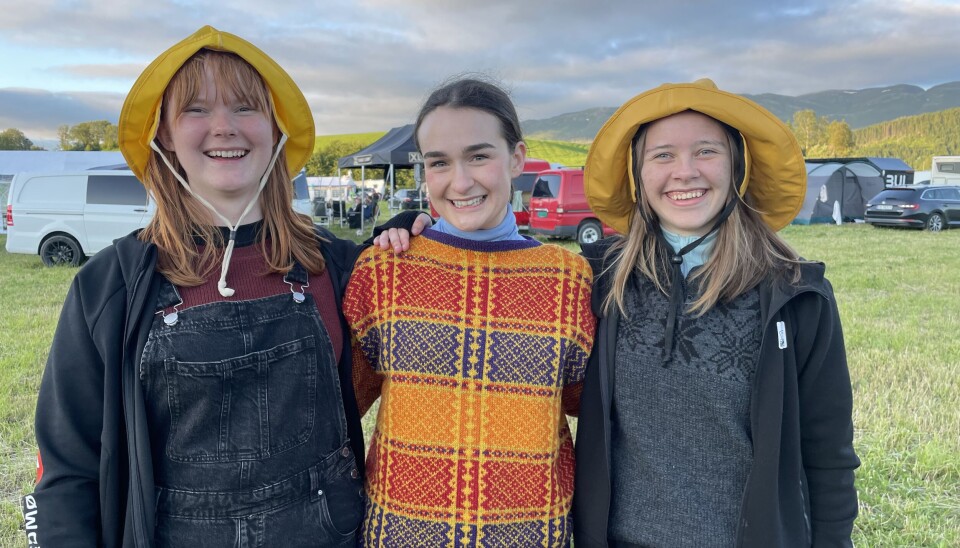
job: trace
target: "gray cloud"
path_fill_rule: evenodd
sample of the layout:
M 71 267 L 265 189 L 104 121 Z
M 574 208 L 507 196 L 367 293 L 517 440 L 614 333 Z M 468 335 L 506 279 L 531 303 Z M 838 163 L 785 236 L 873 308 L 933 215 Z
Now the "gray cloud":
M 104 84 L 105 93 L 46 93 L 13 89 L 0 89 L 0 130 L 6 125 L 45 135 L 55 134 L 56 126 L 94 119 L 116 120 L 123 94 L 143 67 L 165 48 L 207 22 L 250 40 L 276 59 L 302 87 L 314 111 L 318 134 L 375 131 L 410 122 L 426 93 L 447 76 L 466 71 L 482 71 L 502 80 L 511 90 L 523 119 L 543 118 L 597 106 L 616 106 L 642 90 L 664 83 L 712 77 L 722 88 L 741 93 L 801 94 L 830 89 L 855 89 L 909 83 L 926 87 L 960 79 L 960 69 L 954 59 L 958 41 L 952 33 L 935 31 L 960 27 L 960 6 L 945 0 L 874 0 L 834 1 L 702 0 L 649 1 L 627 0 L 529 0 L 333 0 L 320 3 L 295 0 L 275 0 L 266 12 L 260 0 L 235 0 L 228 10 L 214 0 L 134 2 L 115 0 L 87 3 L 35 0 L 26 8 L 1 5 L 0 40 L 22 47 L 71 49 L 84 52 L 83 62 L 65 61 L 48 69 L 50 79 L 84 77 Z
M 106 120 L 116 124 L 124 95 L 115 93 L 53 93 L 43 90 L 6 88 L 0 90 L 0 128 L 16 127 L 32 139 L 51 139 L 57 137 L 57 128 L 62 125 L 73 125 L 84 121 Z

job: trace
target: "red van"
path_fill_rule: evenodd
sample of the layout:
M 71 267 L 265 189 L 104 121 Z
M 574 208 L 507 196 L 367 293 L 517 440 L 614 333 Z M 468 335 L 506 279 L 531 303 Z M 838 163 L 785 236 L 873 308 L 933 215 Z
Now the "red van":
M 563 238 L 576 238 L 579 243 L 592 243 L 605 236 L 615 234 L 614 230 L 601 222 L 589 207 L 584 191 L 583 180 L 583 171 L 579 169 L 551 169 L 540 173 L 534 185 L 530 202 L 531 215 L 529 229 L 531 233 Z
M 513 199 L 511 200 L 517 224 L 520 229 L 527 229 L 530 219 L 530 202 L 534 185 L 540 172 L 551 168 L 550 163 L 545 160 L 533 158 L 526 158 L 522 174 L 513 180 Z M 435 220 L 440 216 L 430 204 L 430 214 Z
M 520 229 L 527 229 L 530 221 L 530 203 L 533 189 L 539 173 L 552 167 L 548 161 L 534 158 L 526 158 L 524 165 L 523 173 L 512 181 L 514 194 L 514 198 L 512 202 L 515 218 Z M 518 200 L 517 193 L 521 193 Z

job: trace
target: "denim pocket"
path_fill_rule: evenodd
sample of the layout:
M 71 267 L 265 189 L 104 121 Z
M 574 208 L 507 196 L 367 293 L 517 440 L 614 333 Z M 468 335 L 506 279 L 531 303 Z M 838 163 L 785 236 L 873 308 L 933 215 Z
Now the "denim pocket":
M 330 479 L 324 487 L 319 506 L 321 525 L 333 534 L 345 537 L 354 535 L 359 527 L 364 513 L 364 502 L 363 481 L 358 474 L 354 460 L 350 456 L 344 466 L 340 467 L 336 477 Z
M 262 459 L 304 444 L 312 432 L 316 411 L 317 372 L 316 342 L 312 335 L 265 350 L 214 362 L 184 362 L 169 358 L 164 361 L 171 426 L 167 454 L 172 460 L 182 462 L 232 462 L 251 459 Z

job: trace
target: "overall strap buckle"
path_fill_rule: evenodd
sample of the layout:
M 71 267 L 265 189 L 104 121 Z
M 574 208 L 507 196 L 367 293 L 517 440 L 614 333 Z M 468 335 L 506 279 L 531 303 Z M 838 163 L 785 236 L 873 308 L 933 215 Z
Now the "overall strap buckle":
M 156 314 L 161 315 L 165 325 L 172 326 L 178 323 L 178 307 L 182 305 L 183 301 L 174 285 L 164 277 L 158 297 Z M 168 309 L 173 309 L 169 312 L 168 313 Z
M 306 298 L 305 293 L 305 289 L 310 286 L 309 281 L 309 275 L 306 269 L 295 260 L 290 271 L 284 276 L 283 281 L 289 285 L 295 303 L 299 304 L 304 302 Z M 295 281 L 300 287 L 299 292 L 293 287 Z

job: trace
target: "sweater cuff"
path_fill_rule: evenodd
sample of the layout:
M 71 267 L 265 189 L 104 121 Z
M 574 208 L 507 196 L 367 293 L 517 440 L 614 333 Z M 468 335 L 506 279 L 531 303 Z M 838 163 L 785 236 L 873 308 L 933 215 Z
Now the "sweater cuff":
M 381 225 L 375 226 L 371 237 L 363 242 L 367 245 L 372 245 L 375 239 L 383 232 L 392 228 L 404 229 L 410 232 L 417 218 L 424 211 L 414 210 L 408 210 L 399 213 Z

